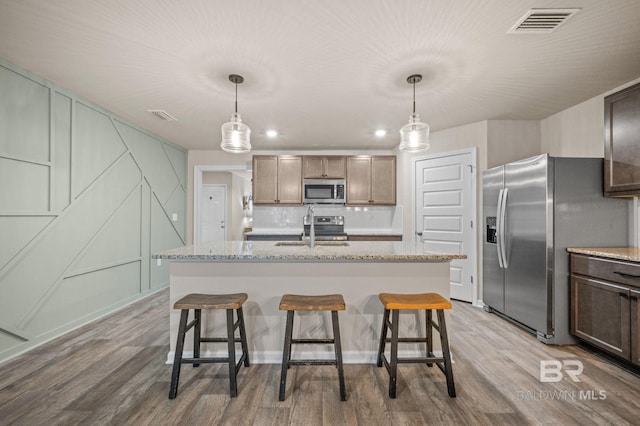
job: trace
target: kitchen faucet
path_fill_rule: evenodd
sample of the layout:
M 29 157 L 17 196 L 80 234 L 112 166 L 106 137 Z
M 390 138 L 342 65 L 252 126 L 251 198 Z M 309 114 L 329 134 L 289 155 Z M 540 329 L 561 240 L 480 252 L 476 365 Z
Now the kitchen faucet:
M 314 247 L 315 243 L 315 230 L 313 206 L 309 205 L 308 207 L 307 216 L 308 223 L 310 224 L 309 239 L 309 246 L 310 248 Z

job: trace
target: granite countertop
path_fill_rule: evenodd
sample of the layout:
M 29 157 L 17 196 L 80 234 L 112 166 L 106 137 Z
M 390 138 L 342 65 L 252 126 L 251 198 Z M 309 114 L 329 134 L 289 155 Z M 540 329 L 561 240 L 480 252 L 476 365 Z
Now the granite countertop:
M 616 248 L 566 248 L 571 253 L 582 254 L 591 256 L 595 256 L 618 260 L 637 262 L 640 262 L 640 248 L 626 247 L 618 247 Z
M 174 261 L 244 262 L 249 261 L 291 261 L 324 262 L 413 262 L 448 261 L 454 259 L 465 259 L 466 255 L 458 254 L 430 252 L 428 246 L 419 241 L 391 242 L 387 241 L 365 242 L 350 242 L 346 243 L 320 242 L 313 249 L 305 245 L 292 245 L 298 242 L 250 241 L 224 241 L 187 246 L 153 254 L 154 259 L 168 259 Z M 275 244 L 284 244 L 279 247 Z

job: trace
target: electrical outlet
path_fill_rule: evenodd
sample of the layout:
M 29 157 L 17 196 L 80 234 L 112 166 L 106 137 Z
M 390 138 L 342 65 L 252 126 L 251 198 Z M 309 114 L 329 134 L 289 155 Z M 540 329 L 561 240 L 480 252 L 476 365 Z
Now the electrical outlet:
M 159 257 L 156 261 L 157 261 L 157 266 L 161 266 L 162 261 Z
M 178 215 L 177 213 L 173 213 L 172 216 L 172 221 L 176 222 L 178 219 Z

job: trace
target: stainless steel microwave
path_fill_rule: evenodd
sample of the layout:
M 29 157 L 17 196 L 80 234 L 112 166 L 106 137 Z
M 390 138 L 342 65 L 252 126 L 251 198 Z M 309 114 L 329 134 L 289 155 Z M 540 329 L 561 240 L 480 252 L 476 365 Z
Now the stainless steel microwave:
M 304 181 L 303 196 L 305 204 L 345 204 L 345 179 L 305 179 Z

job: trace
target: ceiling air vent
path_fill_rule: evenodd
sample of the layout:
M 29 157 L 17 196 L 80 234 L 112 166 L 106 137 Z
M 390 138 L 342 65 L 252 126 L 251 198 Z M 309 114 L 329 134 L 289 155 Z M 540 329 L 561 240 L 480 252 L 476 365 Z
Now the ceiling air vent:
M 580 10 L 579 8 L 563 9 L 531 9 L 507 32 L 511 34 L 528 33 L 550 33 L 563 24 L 572 16 Z
M 163 110 L 148 110 L 146 111 L 151 113 L 161 120 L 166 121 L 177 121 L 177 119 L 165 111 Z

